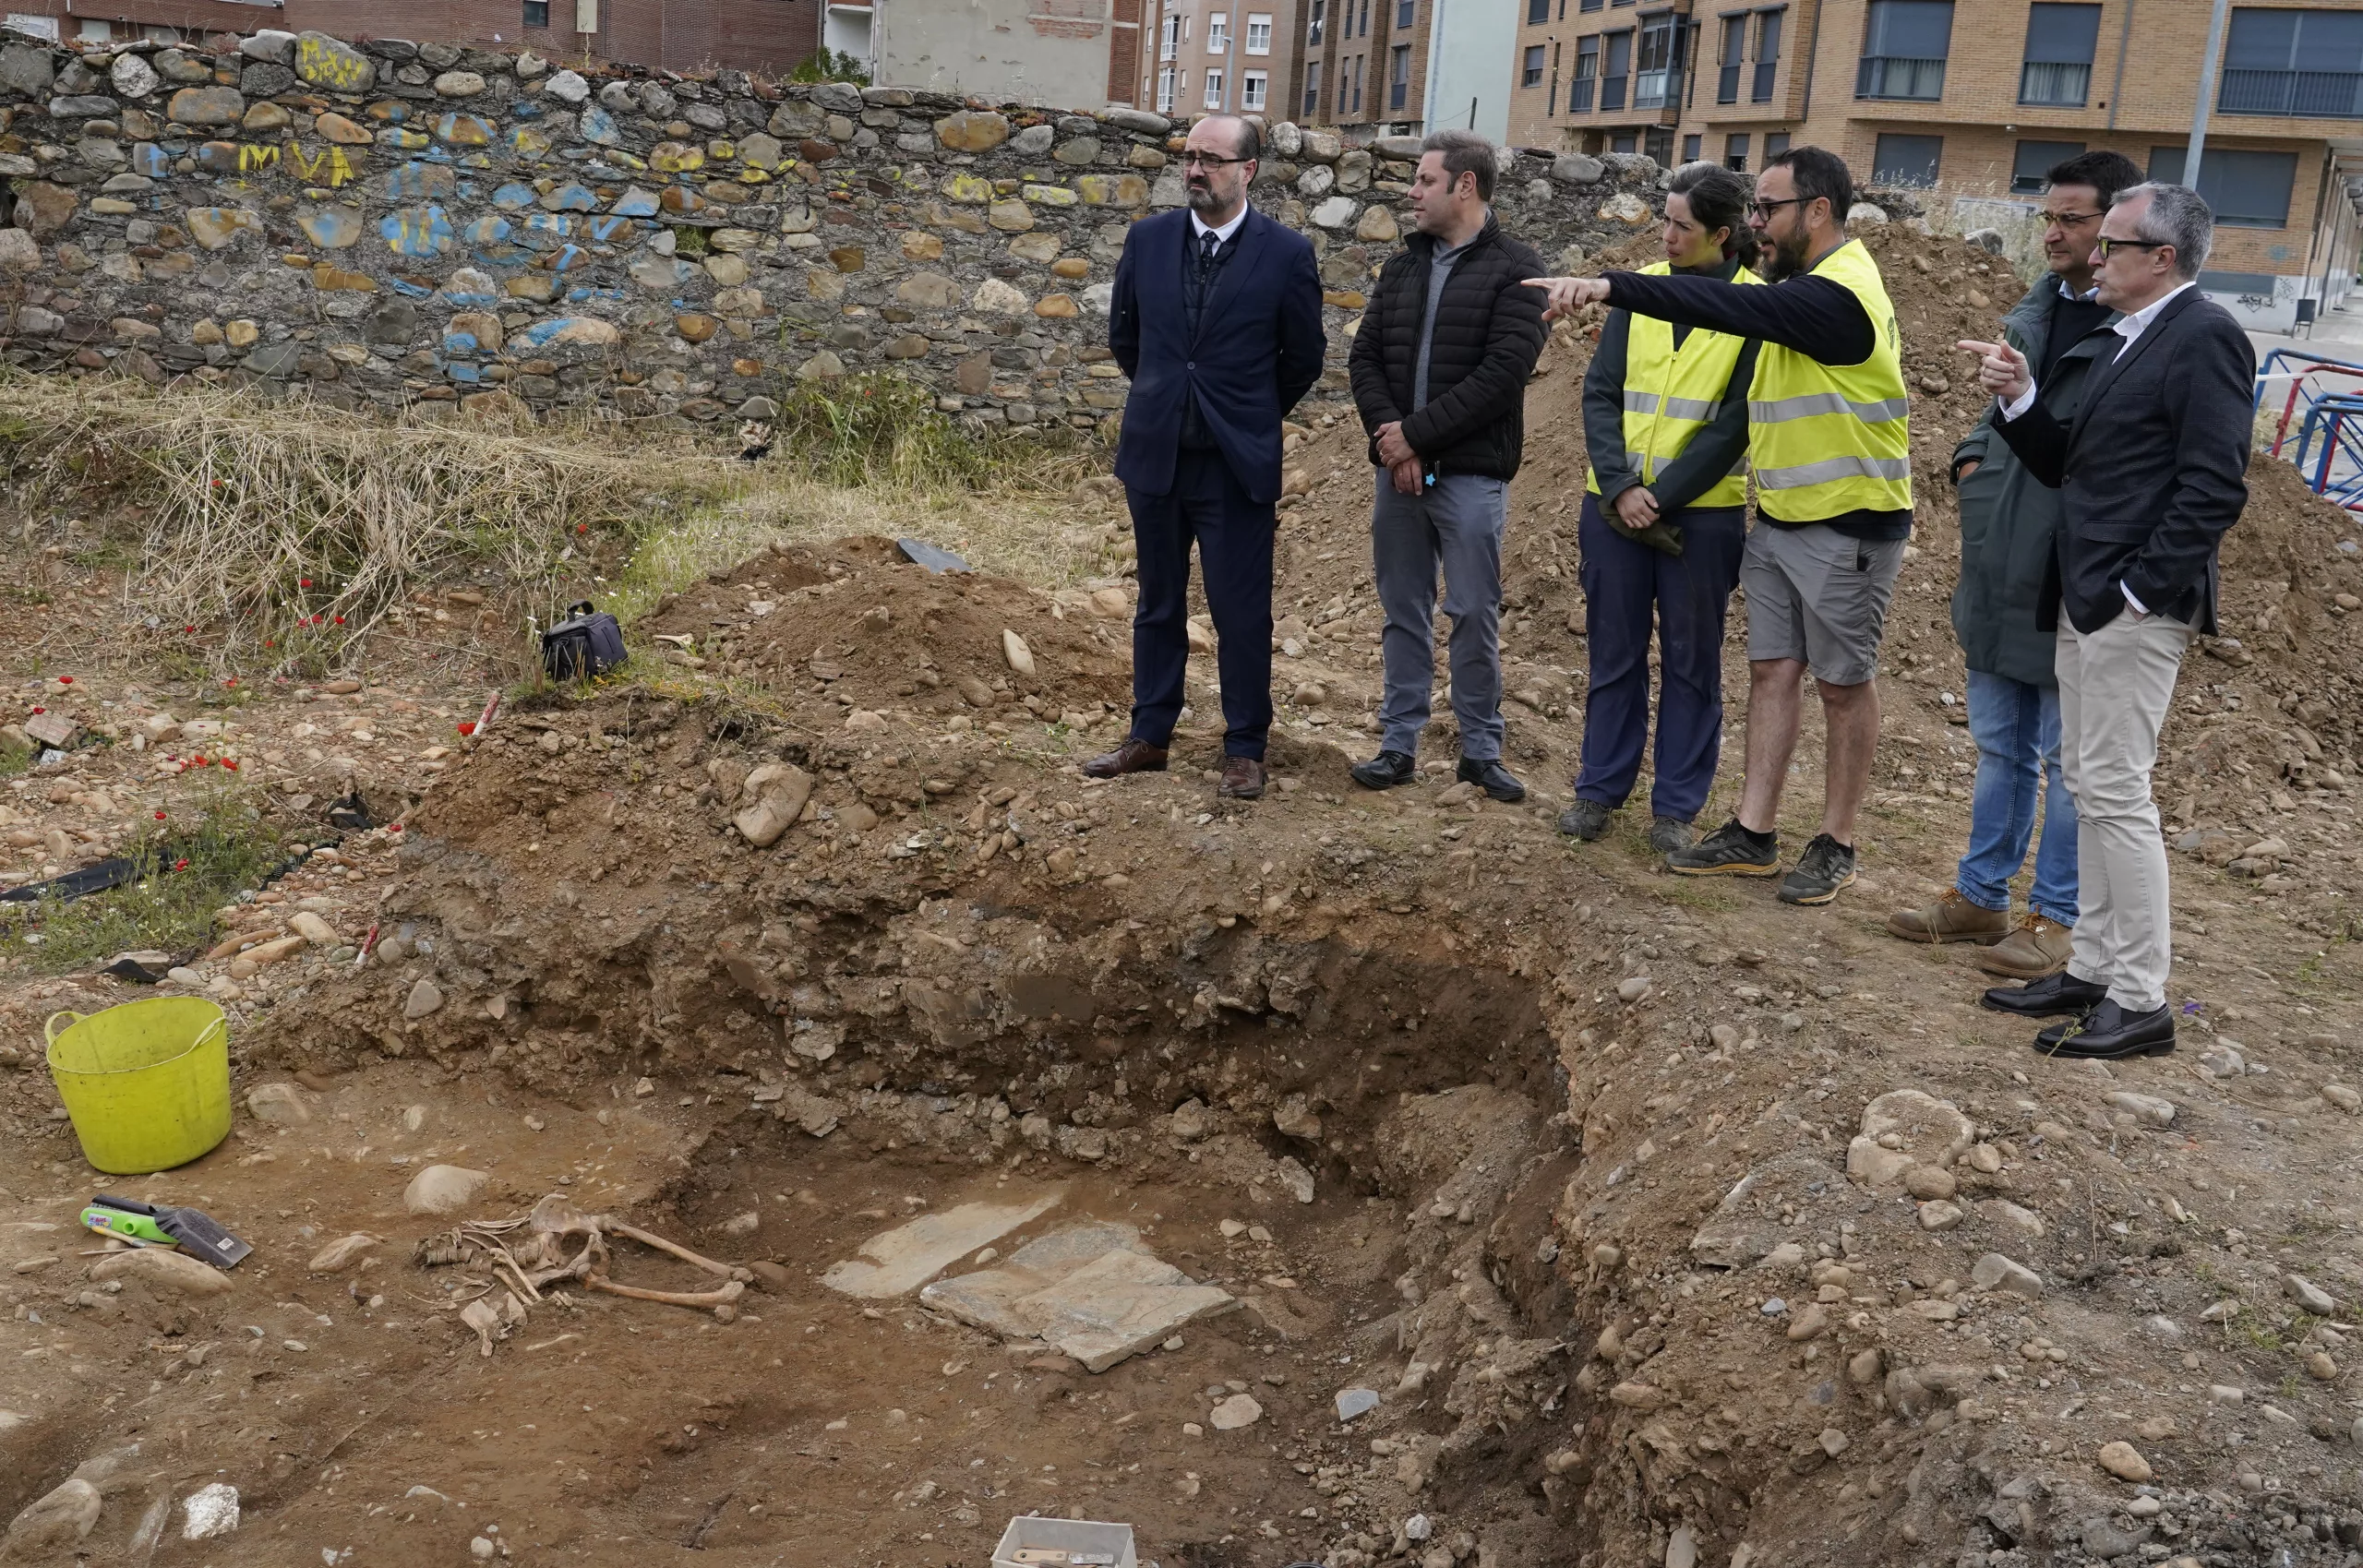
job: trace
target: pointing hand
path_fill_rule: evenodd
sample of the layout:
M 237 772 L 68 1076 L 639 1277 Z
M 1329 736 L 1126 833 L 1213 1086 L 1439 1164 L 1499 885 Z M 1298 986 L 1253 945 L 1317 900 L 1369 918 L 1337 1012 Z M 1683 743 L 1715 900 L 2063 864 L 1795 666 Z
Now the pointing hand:
M 1544 319 L 1550 321 L 1570 317 L 1585 305 L 1595 303 L 1605 304 L 1609 298 L 1612 284 L 1605 279 L 1553 278 L 1524 279 L 1523 285 L 1546 290 L 1549 302 Z
M 2033 384 L 2029 365 L 2025 356 L 2008 344 L 1964 340 L 1956 342 L 1957 350 L 1980 356 L 1978 374 L 1983 389 L 2007 405 L 2022 396 Z

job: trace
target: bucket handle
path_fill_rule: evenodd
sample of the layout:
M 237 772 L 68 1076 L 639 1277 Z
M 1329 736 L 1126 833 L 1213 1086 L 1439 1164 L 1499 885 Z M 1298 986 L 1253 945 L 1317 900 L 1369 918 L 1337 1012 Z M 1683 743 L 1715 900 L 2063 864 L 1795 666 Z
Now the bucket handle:
M 66 1026 L 85 1021 L 88 1016 L 67 1010 L 62 1010 L 46 1020 L 44 1026 L 44 1043 L 53 1047 L 58 1033 L 58 1019 L 67 1019 L 73 1022 Z M 218 1014 L 192 1041 L 189 1048 L 193 1050 L 203 1045 L 211 1035 L 226 1027 L 226 1016 Z

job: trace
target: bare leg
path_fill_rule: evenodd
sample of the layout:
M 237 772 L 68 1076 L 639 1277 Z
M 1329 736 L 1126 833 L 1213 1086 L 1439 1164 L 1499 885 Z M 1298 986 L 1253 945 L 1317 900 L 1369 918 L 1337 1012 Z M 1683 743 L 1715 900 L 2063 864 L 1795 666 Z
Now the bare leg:
M 1853 846 L 1859 808 L 1867 792 L 1880 720 L 1880 702 L 1875 676 L 1853 686 L 1839 686 L 1817 681 L 1823 705 L 1827 736 L 1826 796 L 1821 832 L 1843 844 Z
M 1746 727 L 1746 763 L 1738 821 L 1753 832 L 1768 833 L 1775 831 L 1782 789 L 1799 733 L 1805 664 L 1794 659 L 1752 662 Z

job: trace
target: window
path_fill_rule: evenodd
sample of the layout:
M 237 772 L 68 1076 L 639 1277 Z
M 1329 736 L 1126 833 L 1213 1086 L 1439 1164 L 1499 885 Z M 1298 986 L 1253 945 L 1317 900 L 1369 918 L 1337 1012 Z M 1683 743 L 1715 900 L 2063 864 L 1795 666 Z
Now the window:
M 1599 64 L 1599 37 L 1595 35 L 1578 41 L 1573 78 L 1569 87 L 1567 107 L 1570 114 L 1589 112 L 1592 107 Z
M 1764 143 L 1764 156 L 1768 162 L 1788 151 L 1792 140 L 1791 132 L 1767 133 Z
M 1370 30 L 1371 0 L 1361 0 L 1359 32 L 1361 36 L 1367 37 Z
M 1717 90 L 1717 102 L 1721 103 L 1736 103 L 1745 54 L 1747 18 L 1744 14 L 1721 18 L 1721 45 L 1719 56 L 1720 66 Z
M 1623 110 L 1625 106 L 1626 90 L 1633 36 L 1628 30 L 1606 35 L 1606 61 L 1601 87 L 1601 107 L 1603 112 Z
M 1366 63 L 1366 56 L 1357 55 L 1354 62 L 1353 109 L 1358 114 L 1361 110 L 1364 70 Z
M 1250 55 L 1268 55 L 1271 52 L 1273 20 L 1270 15 L 1250 13 L 1247 18 L 1245 40 L 1245 53 Z
M 2031 5 L 2019 99 L 2021 104 L 2081 108 L 2086 103 L 2101 6 L 2094 4 L 2036 4 Z
M 2021 140 L 2016 145 L 2010 189 L 2011 194 L 2041 196 L 2047 188 L 2046 171 L 2059 162 L 2081 154 L 2085 149 L 2085 144 L 2079 142 Z
M 1408 29 L 1413 25 L 1415 18 L 1416 0 L 1397 0 L 1395 26 L 1397 30 Z
M 1221 55 L 1228 52 L 1229 14 L 1222 12 L 1210 14 L 1208 20 L 1209 24 L 1206 38 L 1206 52 L 1212 54 Z
M 1620 133 L 1610 137 L 1609 150 L 1615 153 L 1632 153 L 1637 150 L 1637 136 L 1633 133 Z
M 1177 58 L 1181 38 L 1182 18 L 1178 16 L 1168 16 L 1162 23 L 1160 30 L 1159 61 L 1172 61 Z
M 1751 102 L 1768 102 L 1772 99 L 1784 14 L 1777 9 L 1758 14 L 1753 80 L 1750 93 Z
M 2237 150 L 2209 146 L 2204 152 L 2197 189 L 2213 210 L 2215 223 L 2222 226 L 2286 228 L 2298 157 L 2297 152 Z M 2184 180 L 2185 148 L 2153 147 L 2148 177 L 2162 183 L 2180 183 Z
M 1168 65 L 1160 69 L 1158 79 L 1157 99 L 1158 113 L 1169 115 L 1172 114 L 1176 104 L 1177 84 L 1177 71 Z
M 1578 13 L 1601 10 L 1604 0 L 1578 0 Z
M 1401 110 L 1407 107 L 1410 67 L 1411 46 L 1406 44 L 1395 46 L 1390 53 L 1389 107 L 1394 110 Z
M 78 19 L 78 42 L 103 43 L 113 41 L 113 24 L 108 20 Z
M 1648 129 L 1644 132 L 1642 152 L 1663 167 L 1669 167 L 1673 164 L 1673 127 L 1658 126 Z
M 1743 173 L 1747 169 L 1751 136 L 1745 133 L 1735 133 L 1727 136 L 1723 161 L 1725 168 Z
M 1524 53 L 1521 84 L 1525 88 L 1530 88 L 1541 84 L 1544 71 L 1545 49 L 1542 44 L 1529 45 Z
M 2363 13 L 2346 11 L 2243 8 L 2232 10 L 2217 105 L 2226 114 L 2363 118 Z
M 1661 107 L 1679 102 L 1681 19 L 1669 15 L 1645 20 L 1639 33 L 1639 46 L 1633 102 L 1636 108 Z
M 1698 161 L 1701 155 L 1702 137 L 1697 134 L 1692 134 L 1685 137 L 1683 140 L 1683 160 L 1685 163 Z
M 1876 142 L 1872 180 L 1875 185 L 1929 187 L 1937 183 L 1943 139 L 1940 136 L 1880 134 Z
M 1322 41 L 1326 0 L 1310 0 L 1307 41 L 1308 46 L 1317 46 Z M 1307 113 L 1311 112 L 1313 100 L 1308 95 Z M 1309 91 L 1313 89 L 1309 78 Z
M 1222 70 L 1210 68 L 1205 74 L 1205 82 L 1203 99 L 1204 106 L 1209 109 L 1221 109 L 1225 75 Z
M 1953 12 L 1951 0 L 1871 0 L 1856 87 L 1856 98 L 1934 101 L 1941 99 Z
M 522 26 L 528 28 L 546 28 L 549 24 L 549 0 L 522 0 Z
M 1260 113 L 1266 105 L 1268 84 L 1268 72 L 1252 69 L 1242 75 L 1241 105 L 1244 110 Z
M 1318 114 L 1321 70 L 1321 62 L 1315 61 L 1307 64 L 1305 72 L 1302 112 L 1309 119 Z
M 1551 0 L 1529 0 L 1527 20 L 1529 25 L 1534 25 L 1546 23 L 1551 19 Z

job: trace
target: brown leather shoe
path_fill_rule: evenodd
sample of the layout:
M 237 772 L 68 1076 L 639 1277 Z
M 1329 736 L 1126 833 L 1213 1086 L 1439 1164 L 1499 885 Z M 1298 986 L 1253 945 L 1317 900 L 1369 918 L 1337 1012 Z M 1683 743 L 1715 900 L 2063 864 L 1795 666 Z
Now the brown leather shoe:
M 1265 788 L 1267 775 L 1264 762 L 1256 759 L 1239 757 L 1226 757 L 1217 795 L 1222 797 L 1252 800 L 1261 797 Z
M 1151 745 L 1136 737 L 1128 737 L 1113 751 L 1091 758 L 1080 764 L 1080 770 L 1086 777 L 1110 778 L 1135 772 L 1166 771 L 1169 754 L 1166 748 Z
M 1885 925 L 1889 932 L 1904 940 L 1932 943 L 1971 941 L 1988 945 L 2001 940 L 2011 929 L 2012 923 L 2008 912 L 1987 910 L 1969 901 L 1956 889 L 1948 889 L 1931 906 L 1892 913 Z
M 2039 979 L 2064 969 L 2072 953 L 2072 929 L 2030 911 L 2005 940 L 1976 957 L 1975 965 L 1988 974 L 2028 980 Z

